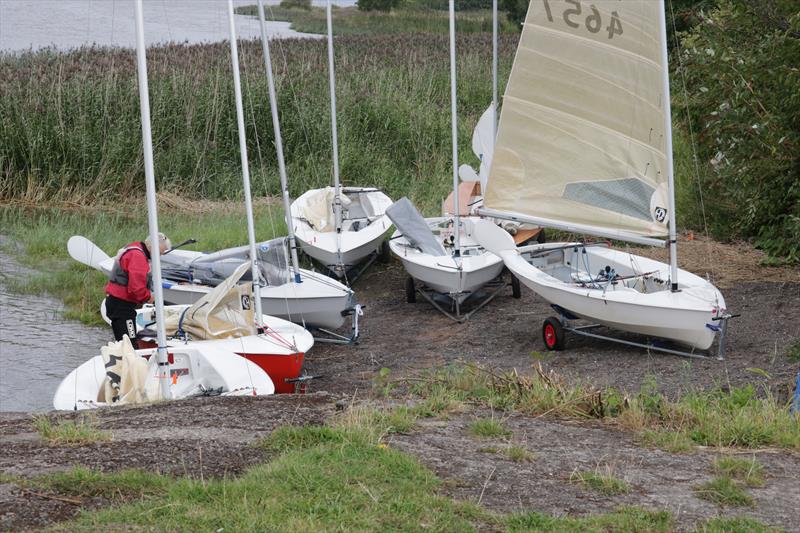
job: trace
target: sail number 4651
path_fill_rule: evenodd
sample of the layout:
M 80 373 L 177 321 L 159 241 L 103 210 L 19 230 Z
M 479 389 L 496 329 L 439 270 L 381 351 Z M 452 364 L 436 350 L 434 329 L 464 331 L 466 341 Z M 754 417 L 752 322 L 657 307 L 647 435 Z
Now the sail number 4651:
M 567 25 L 573 28 L 579 28 L 581 25 L 582 13 L 584 13 L 580 0 L 565 0 L 565 3 L 573 7 L 566 7 L 562 14 L 562 18 Z M 587 30 L 592 33 L 599 33 L 603 27 L 603 22 L 601 14 L 594 4 L 589 4 L 590 13 L 583 18 L 583 22 Z M 608 33 L 608 38 L 612 39 L 614 35 L 623 35 L 623 29 L 617 11 L 612 11 L 610 21 L 605 29 Z M 542 0 L 544 5 L 547 17 L 550 22 L 554 22 L 554 19 L 549 0 Z

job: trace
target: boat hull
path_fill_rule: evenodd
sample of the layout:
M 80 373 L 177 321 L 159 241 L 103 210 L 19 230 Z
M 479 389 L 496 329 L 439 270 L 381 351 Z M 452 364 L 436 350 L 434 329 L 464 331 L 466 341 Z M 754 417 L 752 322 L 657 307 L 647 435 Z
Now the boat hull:
M 595 287 L 566 282 L 554 275 L 553 263 L 549 266 L 531 257 L 546 247 L 556 247 L 566 243 L 550 243 L 546 245 L 524 247 L 526 251 L 509 250 L 501 254 L 507 267 L 520 281 L 547 301 L 578 317 L 616 329 L 674 341 L 699 350 L 710 349 L 716 334 L 716 319 L 726 311 L 724 297 L 712 284 L 687 271 L 679 270 L 679 292 L 671 292 L 668 287 L 669 265 L 647 258 L 612 249 L 588 248 L 586 263 L 601 269 L 608 265 L 624 279 L 631 264 L 635 265 L 638 272 L 649 273 L 648 279 L 663 287 L 658 291 L 654 285 L 652 292 L 642 292 L 623 283 Z M 564 261 L 572 266 L 582 260 L 579 255 L 574 255 L 575 261 Z M 591 266 L 584 271 L 593 272 L 595 267 Z

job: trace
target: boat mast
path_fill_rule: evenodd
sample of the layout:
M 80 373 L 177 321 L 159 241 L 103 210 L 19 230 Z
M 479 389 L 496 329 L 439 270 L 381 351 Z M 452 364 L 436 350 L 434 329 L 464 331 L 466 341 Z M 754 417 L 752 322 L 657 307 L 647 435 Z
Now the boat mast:
M 168 357 L 164 321 L 164 307 L 160 255 L 160 245 L 158 227 L 155 180 L 154 175 L 153 154 L 147 70 L 143 26 L 143 13 L 142 0 L 137 0 L 135 6 L 137 66 L 141 119 L 148 219 L 148 226 L 151 246 L 158 246 L 158 251 L 151 250 L 151 264 L 153 276 L 153 288 L 155 295 L 155 300 L 157 335 L 158 346 L 157 351 L 158 374 L 162 399 L 171 399 L 170 369 Z
M 335 190 L 334 203 L 335 227 L 337 238 L 337 258 L 338 266 L 343 266 L 341 252 L 342 211 L 338 153 L 338 139 L 336 109 L 334 58 L 332 24 L 332 1 L 328 0 L 326 8 L 328 52 L 329 74 L 329 83 L 331 110 L 332 152 L 334 176 L 334 186 Z
M 455 23 L 455 13 L 454 0 L 449 0 L 449 19 L 450 53 L 451 112 L 452 148 L 453 172 L 453 193 L 454 215 L 454 233 L 455 237 L 454 248 L 454 256 L 460 255 L 460 217 L 459 194 L 458 159 L 457 130 L 456 75 Z
M 664 126 L 666 165 L 666 171 L 668 175 L 668 228 L 669 234 L 668 239 L 670 254 L 670 267 L 671 289 L 674 292 L 678 291 L 677 242 L 675 207 L 672 135 L 671 112 L 671 103 L 668 66 L 668 56 L 666 34 L 666 17 L 664 0 L 659 0 L 660 37 L 661 51 L 663 68 L 662 73 L 662 87 L 665 121 Z
M 260 323 L 263 316 L 261 306 L 260 287 L 261 283 L 258 266 L 252 205 L 249 168 L 244 121 L 237 43 L 235 29 L 233 5 L 232 0 L 228 0 L 228 13 L 230 36 L 230 44 L 235 96 L 240 154 L 241 160 L 246 213 L 254 293 L 256 322 Z
M 492 139 L 494 144 L 496 140 L 499 117 L 498 114 L 498 17 L 498 0 L 493 0 L 492 5 L 492 10 L 493 20 L 492 31 L 493 43 L 492 50 L 493 54 L 492 67 L 492 84 L 493 129 Z
M 268 41 L 266 33 L 263 0 L 258 0 L 258 9 L 262 47 L 267 77 L 271 111 L 281 186 L 283 203 L 287 225 L 292 267 L 295 282 L 300 284 L 301 280 L 295 236 L 290 209 L 290 202 L 281 133 L 277 105 L 277 100 Z

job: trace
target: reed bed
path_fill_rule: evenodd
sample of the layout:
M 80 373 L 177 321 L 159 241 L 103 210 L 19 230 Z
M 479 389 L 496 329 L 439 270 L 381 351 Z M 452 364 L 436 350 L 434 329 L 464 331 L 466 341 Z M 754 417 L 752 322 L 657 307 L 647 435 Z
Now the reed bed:
M 51 50 L 0 57 L 0 201 L 21 200 L 34 202 L 65 200 L 90 203 L 142 195 L 144 188 L 134 51 L 104 48 L 84 48 L 67 54 Z M 451 186 L 448 47 L 446 34 L 349 36 L 337 37 L 336 64 L 341 172 L 344 184 L 373 184 L 386 190 L 392 197 L 409 196 L 427 210 L 435 210 Z M 149 49 L 148 56 L 157 188 L 192 198 L 241 198 L 241 175 L 229 51 L 227 43 L 200 45 L 169 45 Z M 325 41 L 299 40 L 274 41 L 272 49 L 291 195 L 332 182 L 331 146 Z M 247 130 L 254 195 L 269 196 L 280 193 L 264 66 L 259 42 L 246 40 L 240 47 Z M 460 156 L 463 162 L 478 163 L 469 146 L 473 127 L 491 99 L 491 34 L 462 34 L 458 40 L 458 96 Z M 504 34 L 500 40 L 501 80 L 507 79 L 517 36 Z

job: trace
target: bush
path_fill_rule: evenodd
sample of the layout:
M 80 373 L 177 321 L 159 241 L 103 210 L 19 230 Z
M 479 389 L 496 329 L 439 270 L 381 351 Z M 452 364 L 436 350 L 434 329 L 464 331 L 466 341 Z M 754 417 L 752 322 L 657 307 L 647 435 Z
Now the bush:
M 357 5 L 358 9 L 362 11 L 379 11 L 388 12 L 400 5 L 401 0 L 358 0 Z
M 707 218 L 711 223 L 710 230 L 717 238 L 730 239 L 743 238 L 752 239 L 771 256 L 792 263 L 800 262 L 800 91 L 800 70 L 796 59 L 800 56 L 800 10 L 792 0 L 768 0 L 756 3 L 721 0 L 717 8 L 702 16 L 702 20 L 683 36 L 680 60 L 672 62 L 677 68 L 676 80 L 685 80 L 687 92 L 684 98 L 681 90 L 676 90 L 677 106 L 687 112 L 689 119 L 684 119 L 692 127 L 703 172 L 700 176 Z M 683 118 L 676 110 L 676 118 Z
M 291 9 L 302 9 L 310 11 L 312 8 L 312 4 L 311 0 L 281 0 L 280 7 Z

